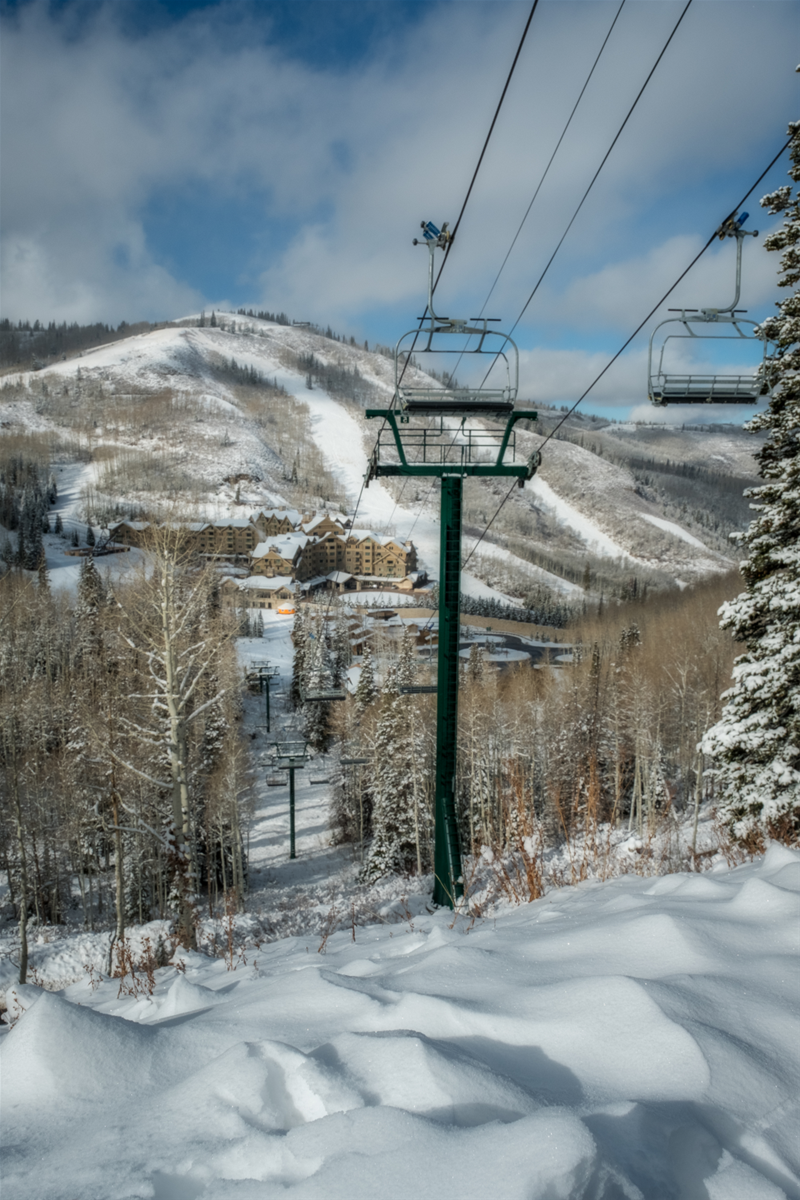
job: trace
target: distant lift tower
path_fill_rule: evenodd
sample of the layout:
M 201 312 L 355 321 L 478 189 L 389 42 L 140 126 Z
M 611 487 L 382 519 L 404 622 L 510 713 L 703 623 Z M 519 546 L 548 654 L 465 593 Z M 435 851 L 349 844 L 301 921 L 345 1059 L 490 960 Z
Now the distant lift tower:
M 295 771 L 305 768 L 307 760 L 307 745 L 304 741 L 282 741 L 275 744 L 273 759 L 273 766 L 279 770 L 288 769 L 289 776 L 290 856 L 291 861 L 296 858 L 295 799 Z
M 419 328 L 401 336 L 394 351 L 394 396 L 389 409 L 368 409 L 365 416 L 383 421 L 366 475 L 366 483 L 383 476 L 438 477 L 441 481 L 441 507 L 437 716 L 437 757 L 435 794 L 434 903 L 454 907 L 463 890 L 455 795 L 458 698 L 462 499 L 464 477 L 517 477 L 520 487 L 535 474 L 540 459 L 537 451 L 517 463 L 515 425 L 520 420 L 536 421 L 536 411 L 514 411 L 518 390 L 518 350 L 510 337 L 488 327 L 495 322 L 487 318 L 456 319 L 437 316 L 433 307 L 435 249 L 445 250 L 451 239 L 445 224 L 440 231 L 432 222 L 422 222 L 423 239 L 414 243 L 428 246 L 428 306 Z M 417 354 L 463 355 L 485 371 L 483 382 L 477 387 L 459 385 L 451 375 L 443 374 L 441 383 L 420 371 L 411 361 L 415 345 Z M 497 368 L 501 378 L 497 384 L 488 383 Z M 500 423 L 487 426 L 486 419 Z

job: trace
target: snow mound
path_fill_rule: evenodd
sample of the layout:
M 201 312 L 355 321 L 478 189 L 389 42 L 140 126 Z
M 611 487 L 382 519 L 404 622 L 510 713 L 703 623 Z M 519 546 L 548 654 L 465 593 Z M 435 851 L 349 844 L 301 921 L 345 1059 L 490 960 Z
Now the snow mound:
M 261 947 L 258 963 L 229 972 L 224 961 L 184 955 L 183 974 L 160 968 L 152 997 L 118 996 L 118 981 L 74 985 L 59 995 L 28 988 L 9 994 L 25 1009 L 2 1041 L 4 1127 L 6 1189 L 19 1200 L 140 1198 L 227 1200 L 285 1194 L 299 1200 L 401 1200 L 434 1190 L 472 1200 L 651 1200 L 800 1198 L 800 1152 L 796 1135 L 800 1073 L 797 936 L 800 907 L 800 855 L 774 846 L 761 861 L 731 870 L 654 879 L 633 876 L 563 890 L 484 923 L 442 912 L 415 914 L 406 927 L 374 926 L 333 934 L 324 945 L 297 937 Z

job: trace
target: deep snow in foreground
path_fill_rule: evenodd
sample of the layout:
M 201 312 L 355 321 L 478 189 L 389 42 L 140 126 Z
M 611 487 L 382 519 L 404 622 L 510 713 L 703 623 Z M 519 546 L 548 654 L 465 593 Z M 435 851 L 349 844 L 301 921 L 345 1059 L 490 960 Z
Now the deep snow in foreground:
M 111 1200 L 115 1197 L 299 1198 L 404 1200 L 424 1195 L 515 1200 L 631 1197 L 730 1200 L 800 1197 L 800 1033 L 796 1020 L 800 855 L 773 846 L 762 861 L 727 871 L 644 879 L 630 876 L 550 893 L 542 900 L 483 922 L 422 909 L 402 925 L 357 927 L 327 940 L 289 938 L 260 947 L 256 960 L 229 972 L 224 960 L 189 954 L 183 972 L 161 968 L 153 997 L 117 997 L 118 981 L 75 984 L 61 994 L 21 988 L 24 1013 L 2 1040 L 5 1193 L 21 1200 Z

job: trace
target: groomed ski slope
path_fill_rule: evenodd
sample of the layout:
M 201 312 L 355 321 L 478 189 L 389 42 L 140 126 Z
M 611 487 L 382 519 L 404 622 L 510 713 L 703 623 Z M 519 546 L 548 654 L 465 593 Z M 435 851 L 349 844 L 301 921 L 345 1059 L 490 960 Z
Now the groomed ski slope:
M 22 1015 L 2 1044 L 5 1194 L 18 1200 L 113 1200 L 117 1198 L 252 1200 L 283 1196 L 303 1200 L 401 1200 L 432 1195 L 471 1200 L 767 1200 L 800 1196 L 800 1032 L 797 1021 L 800 855 L 774 845 L 763 860 L 731 870 L 647 879 L 631 876 L 556 892 L 488 921 L 427 910 L 415 900 L 406 923 L 354 928 L 326 941 L 290 938 L 261 947 L 255 961 L 229 972 L 224 961 L 187 954 L 184 972 L 161 968 L 153 997 L 116 997 L 117 982 L 75 984 L 61 994 L 21 989 Z

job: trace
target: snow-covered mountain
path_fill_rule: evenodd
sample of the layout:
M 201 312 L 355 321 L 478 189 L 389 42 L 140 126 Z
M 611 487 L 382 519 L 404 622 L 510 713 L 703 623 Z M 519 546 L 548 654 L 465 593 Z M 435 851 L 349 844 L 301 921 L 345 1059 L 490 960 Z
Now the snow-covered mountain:
M 362 412 L 366 406 L 389 406 L 394 368 L 389 356 L 303 328 L 223 313 L 214 328 L 194 318 L 89 350 L 39 371 L 5 375 L 0 388 L 0 423 L 6 432 L 38 431 L 84 461 L 75 489 L 74 520 L 130 515 L 171 501 L 199 517 L 239 516 L 259 506 L 358 505 L 358 524 L 415 540 L 422 565 L 435 577 L 438 566 L 438 495 L 425 481 L 361 483 L 377 429 Z M 515 598 L 542 583 L 567 596 L 602 590 L 614 576 L 634 576 L 658 585 L 695 580 L 733 565 L 727 538 L 733 509 L 742 520 L 741 489 L 754 473 L 753 441 L 740 431 L 671 431 L 572 417 L 547 445 L 538 476 L 512 495 L 470 564 L 467 590 L 480 591 L 479 576 Z M 467 554 L 504 494 L 503 481 L 468 484 L 465 516 Z M 522 454 L 541 443 L 541 436 L 520 430 L 517 441 Z M 546 434 L 560 415 L 543 407 L 539 427 Z

